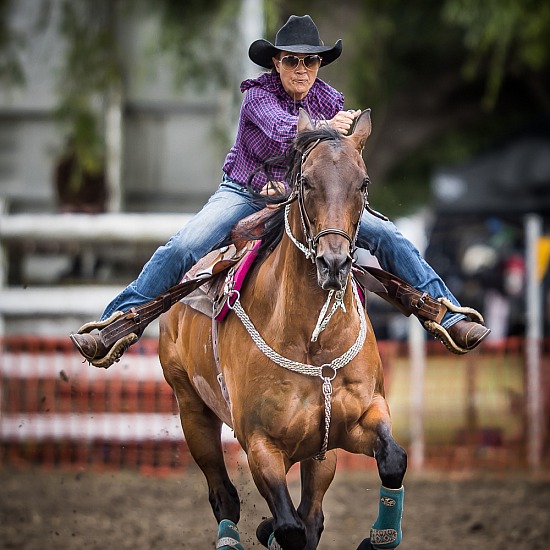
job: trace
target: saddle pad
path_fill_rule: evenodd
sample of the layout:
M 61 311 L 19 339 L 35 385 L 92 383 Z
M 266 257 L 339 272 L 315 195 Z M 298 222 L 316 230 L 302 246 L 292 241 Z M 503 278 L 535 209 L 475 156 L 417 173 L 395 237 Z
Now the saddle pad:
M 213 282 L 208 283 L 195 290 L 180 300 L 183 303 L 197 311 L 206 315 L 211 318 L 213 317 L 213 304 L 215 296 L 219 294 L 217 289 L 224 283 L 223 279 L 216 278 Z M 233 289 L 239 291 L 254 260 L 257 256 L 257 251 L 262 241 L 255 241 L 248 252 L 245 253 L 242 259 L 236 268 L 233 280 Z M 216 321 L 222 321 L 225 317 L 230 309 L 226 299 L 216 317 Z M 231 305 L 235 302 L 236 298 L 235 293 L 231 297 Z M 212 257 L 216 257 L 219 251 L 213 251 Z M 201 265 L 211 265 L 207 262 L 201 261 Z M 225 272 L 223 271 L 219 273 L 219 277 L 223 277 Z
M 233 291 L 240 291 L 247 274 L 252 264 L 257 257 L 259 248 L 262 242 L 258 239 L 254 244 L 250 251 L 246 253 L 245 257 L 236 269 L 233 282 Z M 229 304 L 233 305 L 238 297 L 234 292 L 226 301 L 215 319 L 219 322 L 223 321 L 230 309 Z
M 180 300 L 183 303 L 187 305 L 193 309 L 211 318 L 213 314 L 213 301 L 211 296 L 200 287 L 194 291 Z

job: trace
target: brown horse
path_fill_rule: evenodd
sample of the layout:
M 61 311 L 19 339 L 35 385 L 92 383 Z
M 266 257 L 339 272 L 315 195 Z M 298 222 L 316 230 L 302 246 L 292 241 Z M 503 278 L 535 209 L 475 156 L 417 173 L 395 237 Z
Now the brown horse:
M 184 435 L 192 455 L 206 476 L 212 508 L 219 525 L 218 549 L 242 548 L 236 527 L 240 513 L 239 498 L 225 468 L 220 435 L 223 422 L 231 427 L 245 452 L 256 487 L 266 500 L 273 517 L 261 524 L 257 532 L 262 543 L 270 548 L 316 549 L 323 530 L 322 500 L 336 472 L 336 448 L 375 457 L 382 483 L 378 518 L 361 548 L 394 548 L 401 540 L 402 483 L 406 468 L 406 453 L 391 436 L 391 420 L 384 394 L 383 372 L 375 337 L 350 275 L 355 238 L 366 201 L 367 172 L 361 154 L 371 130 L 370 111 L 363 111 L 351 136 L 342 136 L 328 127 L 314 128 L 307 114 L 301 112 L 290 167 L 291 194 L 279 211 L 279 242 L 254 265 L 229 316 L 218 327 L 217 347 L 220 366 L 229 395 L 230 405 L 221 392 L 213 346 L 211 319 L 180 302 L 161 318 L 160 358 L 166 379 L 177 397 Z M 294 507 L 286 483 L 286 473 L 295 462 L 300 462 L 302 493 L 298 509 Z

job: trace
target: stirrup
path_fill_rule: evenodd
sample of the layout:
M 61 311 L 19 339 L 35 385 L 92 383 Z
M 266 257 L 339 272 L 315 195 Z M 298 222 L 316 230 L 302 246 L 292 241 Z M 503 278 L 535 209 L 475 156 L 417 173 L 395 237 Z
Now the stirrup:
M 465 315 L 471 319 L 469 320 L 476 322 L 480 324 L 485 325 L 484 319 L 482 315 L 476 310 L 470 307 L 457 306 L 447 299 L 448 298 L 441 297 L 437 299 L 440 303 L 446 306 L 449 311 L 456 313 L 460 313 Z
M 125 351 L 134 343 L 139 339 L 136 333 L 131 333 L 121 338 L 115 343 L 104 357 L 96 359 L 90 360 L 89 363 L 96 367 L 106 369 L 116 362 L 118 362 Z
M 456 344 L 446 329 L 440 324 L 432 320 L 428 320 L 423 323 L 423 327 L 429 332 L 442 342 L 448 350 L 455 354 L 462 355 L 468 353 L 470 350 L 461 347 Z M 468 307 L 458 306 L 454 304 L 446 298 L 442 297 L 437 300 L 449 309 L 449 311 L 466 315 L 470 320 L 478 323 L 484 325 L 484 320 L 482 315 L 475 309 Z
M 122 337 L 113 344 L 106 355 L 102 357 L 87 361 L 92 365 L 99 368 L 107 369 L 114 363 L 119 361 L 124 352 L 134 343 L 139 339 L 136 333 L 131 333 Z M 104 328 L 125 315 L 125 313 L 121 311 L 116 311 L 108 318 L 102 321 L 93 321 L 85 324 L 76 332 L 79 334 L 89 333 L 96 329 L 100 330 Z
M 434 321 L 425 321 L 424 324 L 425 329 L 442 342 L 448 350 L 455 354 L 462 355 L 468 353 L 468 350 L 457 345 L 451 337 L 447 330 L 443 326 L 438 323 Z
M 89 333 L 93 330 L 96 329 L 100 330 L 119 318 L 125 315 L 125 313 L 121 311 L 115 311 L 109 318 L 102 321 L 94 321 L 87 323 L 80 327 L 80 328 L 77 332 L 78 334 Z

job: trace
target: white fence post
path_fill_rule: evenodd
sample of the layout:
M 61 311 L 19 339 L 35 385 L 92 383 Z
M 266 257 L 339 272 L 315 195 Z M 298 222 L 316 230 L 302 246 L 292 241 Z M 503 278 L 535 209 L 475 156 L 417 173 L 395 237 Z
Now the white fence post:
M 424 412 L 424 396 L 426 361 L 426 333 L 416 317 L 411 316 L 409 320 L 409 334 L 408 338 L 410 369 L 410 400 L 411 404 L 410 417 L 410 430 L 411 434 L 410 455 L 410 461 L 411 469 L 420 470 L 424 467 L 425 453 Z
M 4 198 L 0 196 L 0 293 L 7 284 L 8 276 L 8 267 L 7 252 L 1 237 L 3 224 L 4 224 L 6 208 L 6 202 Z M 0 313 L 0 340 L 5 334 L 5 325 L 4 316 Z
M 541 468 L 543 429 L 543 421 L 541 377 L 541 354 L 542 322 L 542 289 L 538 274 L 538 244 L 542 235 L 542 220 L 540 216 L 535 214 L 529 214 L 524 217 L 527 276 L 526 302 L 527 316 L 526 339 L 527 386 L 526 390 L 528 440 L 527 444 L 528 464 L 535 471 Z

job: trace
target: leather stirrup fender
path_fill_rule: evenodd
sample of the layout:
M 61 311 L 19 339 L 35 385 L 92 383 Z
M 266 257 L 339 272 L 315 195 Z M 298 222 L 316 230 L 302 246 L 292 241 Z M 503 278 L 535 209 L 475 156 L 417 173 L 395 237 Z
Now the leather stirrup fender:
M 125 313 L 118 311 L 104 321 L 91 322 L 84 325 L 79 329 L 78 333 L 88 333 L 97 328 L 102 343 L 108 348 L 114 347 L 109 352 L 106 357 L 118 355 L 118 358 L 127 347 L 136 341 L 147 325 L 167 311 L 177 302 L 204 284 L 212 280 L 220 273 L 224 272 L 241 260 L 251 245 L 246 244 L 238 249 L 233 245 L 212 253 L 208 261 L 198 263 L 199 269 L 193 272 L 193 278 L 184 280 L 179 284 L 172 287 L 152 300 Z M 116 359 L 109 359 L 105 362 L 113 363 Z M 125 338 L 133 334 L 136 338 Z
M 383 270 L 369 266 L 354 265 L 354 274 L 361 284 L 368 290 L 378 295 L 398 309 L 406 316 L 413 314 L 423 321 L 430 320 L 440 324 L 448 308 L 445 304 L 426 293 L 420 291 L 401 279 Z

